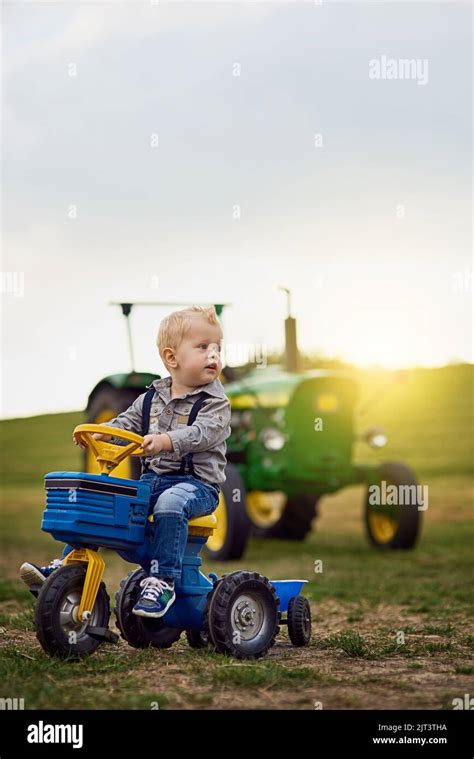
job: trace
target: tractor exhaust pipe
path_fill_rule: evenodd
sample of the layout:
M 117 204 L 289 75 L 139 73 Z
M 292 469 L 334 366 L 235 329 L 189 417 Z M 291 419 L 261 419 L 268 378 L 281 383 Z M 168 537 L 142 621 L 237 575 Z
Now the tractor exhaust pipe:
M 296 327 L 296 319 L 290 316 L 285 319 L 285 359 L 284 364 L 286 372 L 298 372 L 299 368 L 299 358 L 297 342 Z
M 296 320 L 291 315 L 291 294 L 289 289 L 284 287 L 278 287 L 286 293 L 287 297 L 287 310 L 288 314 L 285 320 L 285 344 L 284 367 L 285 371 L 294 373 L 299 371 L 299 354 L 297 342 L 296 325 Z

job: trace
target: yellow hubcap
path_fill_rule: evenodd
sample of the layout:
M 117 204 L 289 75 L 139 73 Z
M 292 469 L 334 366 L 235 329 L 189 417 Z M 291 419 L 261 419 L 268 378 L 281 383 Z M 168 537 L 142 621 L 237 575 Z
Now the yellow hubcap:
M 382 513 L 378 510 L 374 510 L 369 507 L 368 519 L 369 529 L 372 536 L 376 542 L 383 545 L 389 543 L 394 537 L 397 531 L 399 524 L 399 520 L 397 514 L 397 507 L 393 506 L 381 506 L 386 509 L 386 513 Z M 387 479 L 387 485 L 393 484 Z M 380 507 L 375 508 L 380 509 Z
M 250 519 L 255 526 L 265 528 L 273 526 L 280 519 L 287 502 L 287 495 L 281 491 L 267 492 L 254 490 L 247 493 L 247 512 Z
M 386 544 L 390 542 L 394 537 L 398 527 L 398 522 L 394 517 L 386 515 L 371 513 L 369 513 L 368 517 L 370 532 L 377 543 Z
M 131 460 L 130 457 L 121 462 L 113 471 L 113 476 L 128 479 L 132 479 L 131 464 Z M 103 424 L 117 416 L 117 412 L 111 409 L 103 409 L 90 423 L 99 424 Z M 89 473 L 98 474 L 100 471 L 95 457 L 90 448 L 87 448 L 86 455 L 86 471 Z
M 227 511 L 225 499 L 222 490 L 220 492 L 219 503 L 214 513 L 215 513 L 217 520 L 217 526 L 214 530 L 213 534 L 208 538 L 207 547 L 210 551 L 216 552 L 223 548 L 227 532 Z

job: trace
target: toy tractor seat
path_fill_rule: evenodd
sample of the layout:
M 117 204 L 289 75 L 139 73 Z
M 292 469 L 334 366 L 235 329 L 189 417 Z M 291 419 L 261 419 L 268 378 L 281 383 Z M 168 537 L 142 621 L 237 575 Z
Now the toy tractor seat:
M 188 534 L 191 536 L 197 536 L 208 537 L 212 535 L 217 526 L 217 518 L 214 512 L 209 515 L 190 519 L 188 523 Z M 155 517 L 151 514 L 148 518 L 149 521 L 153 522 Z

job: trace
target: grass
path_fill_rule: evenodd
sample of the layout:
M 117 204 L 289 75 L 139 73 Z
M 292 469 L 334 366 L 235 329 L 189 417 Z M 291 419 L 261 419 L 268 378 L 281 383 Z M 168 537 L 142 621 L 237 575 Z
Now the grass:
M 114 709 L 135 708 L 151 708 L 152 702 L 158 702 L 161 707 L 166 706 L 168 699 L 165 693 L 144 691 L 138 679 L 133 674 L 139 665 L 150 659 L 150 651 L 137 652 L 132 662 L 128 657 L 120 656 L 114 651 L 102 651 L 89 659 L 75 663 L 50 658 L 42 655 L 38 656 L 36 649 L 26 645 L 10 644 L 3 648 L 0 660 L 0 682 L 9 684 L 10 692 L 25 699 L 25 708 L 47 709 L 56 708 Z
M 358 633 L 350 631 L 348 632 L 343 632 L 325 639 L 320 645 L 324 648 L 337 648 L 344 652 L 347 656 L 354 657 L 367 657 L 369 654 L 369 650 L 366 639 Z
M 322 678 L 321 674 L 308 667 L 296 667 L 291 669 L 280 665 L 263 662 L 257 667 L 252 663 L 237 663 L 233 661 L 226 665 L 219 664 L 211 672 L 204 675 L 204 681 L 208 684 L 223 684 L 246 688 L 260 687 L 265 686 L 275 688 L 284 688 L 302 683 L 313 683 L 320 682 Z
M 461 674 L 470 675 L 474 674 L 474 666 L 464 666 L 460 665 L 462 666 L 456 666 L 454 670 L 456 674 Z

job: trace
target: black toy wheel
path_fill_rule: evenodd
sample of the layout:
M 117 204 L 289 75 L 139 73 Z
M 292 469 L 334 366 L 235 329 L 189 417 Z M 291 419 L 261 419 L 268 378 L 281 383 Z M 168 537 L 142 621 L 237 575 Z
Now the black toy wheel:
M 416 544 L 421 527 L 422 515 L 416 503 L 410 503 L 403 505 L 374 505 L 370 503 L 370 495 L 368 490 L 366 498 L 364 515 L 366 531 L 369 541 L 373 546 L 382 549 L 411 549 Z M 410 468 L 403 464 L 396 462 L 383 462 L 380 467 L 380 484 L 384 481 L 390 486 L 416 488 L 417 484 L 416 476 Z
M 246 509 L 246 492 L 243 480 L 237 468 L 231 464 L 226 465 L 226 480 L 221 486 L 219 501 L 215 514 L 217 518 L 217 526 L 213 533 L 208 539 L 203 552 L 209 558 L 216 561 L 223 561 L 239 559 L 243 556 L 250 533 L 251 525 Z
M 103 641 L 87 633 L 88 626 L 98 628 L 107 628 L 110 616 L 110 607 L 109 598 L 104 583 L 101 582 L 91 617 L 87 622 L 79 621 L 77 617 L 85 579 L 86 567 L 81 564 L 70 564 L 56 570 L 43 584 L 35 606 L 35 623 L 37 637 L 43 649 L 50 655 L 62 657 L 81 657 L 91 654 L 100 646 Z
M 119 589 L 115 597 L 115 612 L 117 624 L 122 638 L 128 642 L 132 647 L 139 648 L 153 647 L 160 648 L 168 648 L 181 637 L 182 630 L 167 626 L 162 619 L 146 619 L 131 613 L 140 592 L 140 582 L 147 576 L 143 569 L 139 568 L 129 573 L 125 579 L 121 581 Z
M 187 640 L 191 648 L 195 648 L 200 649 L 207 648 L 211 645 L 207 635 L 205 631 L 199 630 L 190 629 L 186 630 L 186 634 Z
M 224 576 L 216 583 L 210 595 L 205 614 L 205 628 L 210 642 L 218 652 L 232 655 L 239 659 L 255 659 L 265 655 L 274 644 L 279 630 L 279 602 L 275 589 L 267 578 L 254 572 L 246 571 L 237 571 Z
M 309 644 L 311 637 L 311 615 L 310 606 L 307 598 L 301 596 L 297 596 L 290 599 L 288 606 L 288 613 L 287 617 L 289 638 L 294 646 L 304 646 Z

